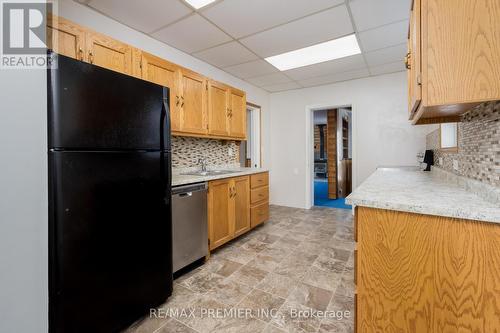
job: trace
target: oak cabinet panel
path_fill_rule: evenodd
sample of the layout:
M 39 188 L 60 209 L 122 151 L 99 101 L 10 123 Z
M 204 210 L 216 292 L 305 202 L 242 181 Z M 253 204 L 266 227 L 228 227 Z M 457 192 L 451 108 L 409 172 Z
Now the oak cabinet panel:
M 409 94 L 409 107 L 413 124 L 421 124 L 459 121 L 461 115 L 480 103 L 491 101 L 500 100 L 500 25 L 497 20 L 500 15 L 500 7 L 497 0 L 472 1 L 468 0 L 414 0 L 411 14 L 409 40 L 410 67 L 408 76 Z
M 58 17 L 50 16 L 47 25 L 47 34 L 48 48 L 49 48 L 58 53 L 78 60 L 84 60 L 85 44 L 85 39 L 86 33 L 83 28 L 69 21 Z
M 210 245 L 210 249 L 214 249 L 232 239 L 234 234 L 234 202 L 231 197 L 232 195 L 232 183 L 230 179 L 226 179 L 222 180 L 209 182 L 208 203 L 208 217 Z
M 196 73 L 187 70 L 181 69 L 180 73 L 181 77 L 180 88 L 181 86 L 180 103 L 180 131 L 188 133 L 199 134 L 207 134 L 208 130 L 207 117 L 206 113 L 207 103 L 206 78 Z
M 235 211 L 235 220 L 234 237 L 238 236 L 250 230 L 250 182 L 248 176 L 243 176 L 245 177 L 234 178 L 234 189 Z
M 252 228 L 264 222 L 269 219 L 269 202 L 265 202 L 251 207 L 251 226 Z
M 246 138 L 246 97 L 244 92 L 233 89 L 231 89 L 230 96 L 230 111 L 229 115 L 230 129 L 230 136 L 237 138 Z
M 209 134 L 221 136 L 229 136 L 228 103 L 228 88 L 224 85 L 214 81 L 210 81 L 208 88 L 208 102 L 209 124 Z
M 92 64 L 112 70 L 125 74 L 132 75 L 132 47 L 103 35 L 96 33 L 88 32 L 86 36 L 87 49 L 87 61 Z
M 142 78 L 148 81 L 164 86 L 169 87 L 170 93 L 169 99 L 171 127 L 172 131 L 176 131 L 180 130 L 180 122 L 181 118 L 180 109 L 180 98 L 179 94 L 180 78 L 180 70 L 178 66 L 153 55 L 143 52 L 142 55 L 141 65 L 142 71 Z

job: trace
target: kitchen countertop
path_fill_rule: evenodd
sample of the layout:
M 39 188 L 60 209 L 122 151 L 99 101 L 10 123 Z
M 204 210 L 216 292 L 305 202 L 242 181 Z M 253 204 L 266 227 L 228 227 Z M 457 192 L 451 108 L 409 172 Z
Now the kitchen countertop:
M 238 171 L 238 172 L 216 175 L 199 176 L 193 175 L 183 175 L 173 170 L 172 182 L 172 186 L 177 186 L 190 184 L 194 183 L 210 181 L 220 179 L 229 178 L 260 173 L 269 171 L 268 169 L 260 168 L 248 168 L 242 167 L 236 168 L 221 168 L 225 170 L 229 170 Z
M 391 210 L 473 220 L 500 223 L 500 207 L 498 203 L 488 201 L 476 194 L 469 191 L 464 187 L 456 183 L 451 182 L 445 179 L 438 172 L 424 172 L 414 168 L 380 168 L 347 197 L 346 203 L 352 205 Z

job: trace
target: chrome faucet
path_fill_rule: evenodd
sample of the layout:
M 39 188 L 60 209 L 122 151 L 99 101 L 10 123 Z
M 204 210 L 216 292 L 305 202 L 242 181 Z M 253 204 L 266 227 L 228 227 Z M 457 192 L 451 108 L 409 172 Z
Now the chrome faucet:
M 202 172 L 206 172 L 207 170 L 207 165 L 206 158 L 199 158 L 198 160 L 198 164 L 202 165 L 201 166 L 201 170 Z

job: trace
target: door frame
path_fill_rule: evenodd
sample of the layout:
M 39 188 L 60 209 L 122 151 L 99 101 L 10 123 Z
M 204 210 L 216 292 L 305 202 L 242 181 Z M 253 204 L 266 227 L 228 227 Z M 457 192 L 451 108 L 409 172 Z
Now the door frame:
M 258 143 L 251 146 L 253 147 L 258 146 L 258 149 L 251 151 L 251 160 L 253 165 L 253 161 L 258 160 L 260 164 L 256 166 L 252 165 L 252 167 L 262 168 L 263 159 L 262 152 L 262 108 L 258 105 L 248 102 L 246 104 L 246 110 L 250 109 L 258 115 L 258 119 L 255 119 L 252 115 L 251 119 L 252 123 L 250 137 Z
M 344 108 L 351 108 L 352 116 L 352 171 L 352 190 L 356 189 L 357 183 L 357 123 L 357 114 L 355 111 L 355 104 L 319 104 L 306 106 L 305 111 L 306 137 L 306 170 L 305 175 L 306 200 L 307 210 L 314 206 L 314 111 L 326 110 Z

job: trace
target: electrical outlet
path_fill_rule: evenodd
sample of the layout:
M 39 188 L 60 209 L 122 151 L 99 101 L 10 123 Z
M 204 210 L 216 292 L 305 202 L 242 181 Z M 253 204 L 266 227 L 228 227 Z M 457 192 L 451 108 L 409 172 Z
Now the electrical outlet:
M 439 165 L 443 166 L 441 165 L 443 165 L 443 159 L 441 156 L 439 159 L 439 163 L 438 161 Z
M 232 157 L 233 155 L 234 157 L 234 151 L 232 147 L 229 147 L 228 150 L 228 155 Z
M 456 171 L 458 171 L 459 167 L 459 163 L 458 160 L 453 160 L 453 169 Z

